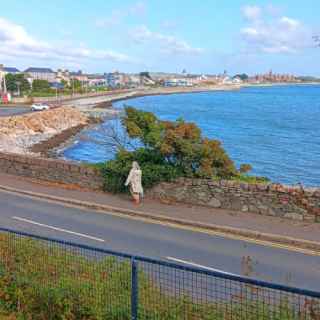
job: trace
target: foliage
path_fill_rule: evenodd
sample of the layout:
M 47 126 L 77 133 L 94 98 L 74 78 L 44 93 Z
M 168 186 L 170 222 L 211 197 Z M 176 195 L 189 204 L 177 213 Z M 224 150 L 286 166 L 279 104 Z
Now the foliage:
M 87 250 L 81 255 L 77 249 L 71 250 L 58 245 L 50 244 L 11 235 L 0 235 L 0 314 L 9 315 L 8 319 L 39 320 L 101 320 L 106 319 L 113 320 L 120 319 L 127 320 L 131 319 L 131 271 L 130 262 L 110 256 L 106 257 L 91 255 Z M 157 278 L 139 269 L 139 320 L 172 320 L 177 319 L 196 320 L 223 320 L 227 319 L 242 320 L 295 320 L 302 319 L 307 320 L 318 319 L 317 301 L 312 302 L 300 309 L 295 305 L 291 305 L 285 298 L 281 301 L 274 301 L 257 288 L 243 285 L 243 296 L 235 295 L 229 299 L 224 300 L 219 292 L 215 300 L 212 294 L 212 300 L 205 301 L 198 299 L 201 295 L 199 290 L 193 291 L 200 296 L 194 297 L 183 295 L 183 290 L 179 290 L 180 295 L 176 292 L 170 292 L 169 288 L 161 287 Z M 183 281 L 177 275 L 176 281 Z
M 235 175 L 237 171 L 232 161 L 222 147 L 219 141 L 202 137 L 201 130 L 193 123 L 187 123 L 182 120 L 172 121 L 161 121 L 153 114 L 149 112 L 139 111 L 131 107 L 127 107 L 123 123 L 127 130 L 129 137 L 139 139 L 147 149 L 152 150 L 160 155 L 166 163 L 170 164 L 175 167 L 179 168 L 186 177 L 208 177 L 217 176 L 223 178 L 229 178 Z
M 13 74 L 9 73 L 5 75 L 7 90 L 11 92 L 18 92 L 19 89 L 20 89 L 21 94 L 23 92 L 27 92 L 31 89 L 30 84 L 27 80 L 28 79 L 25 79 L 23 74 Z
M 41 80 L 37 79 L 32 82 L 32 89 L 34 92 L 49 91 L 50 91 L 50 85 L 48 81 L 46 80 Z
M 80 90 L 81 88 L 82 90 L 82 85 L 81 81 L 80 81 L 77 79 L 71 79 L 70 82 L 70 88 L 71 88 L 76 91 Z
M 251 171 L 252 170 L 252 166 L 249 164 L 243 164 L 240 166 L 240 170 L 239 170 L 241 174 L 245 174 Z
M 252 176 L 245 174 L 239 174 L 232 178 L 232 180 L 243 182 L 251 184 L 257 184 L 257 183 L 261 184 L 265 184 L 270 182 L 270 179 L 266 178 L 268 177 L 258 176 Z
M 61 83 L 65 89 L 66 88 L 68 87 L 68 82 L 64 79 L 61 80 Z
M 146 72 L 140 72 L 140 77 L 144 77 L 150 79 L 152 79 L 149 72 L 145 71 Z
M 244 74 L 238 74 L 233 77 L 235 80 L 235 78 L 239 78 L 243 81 L 245 81 L 249 79 L 249 76 L 247 74 L 243 73 Z
M 231 179 L 240 175 L 233 162 L 223 148 L 218 140 L 214 140 L 203 137 L 200 129 L 193 123 L 186 122 L 181 119 L 174 121 L 164 121 L 160 120 L 151 112 L 140 111 L 131 107 L 125 107 L 125 115 L 122 119 L 122 123 L 130 139 L 137 140 L 142 147 L 135 151 L 127 151 L 124 147 L 120 149 L 115 160 L 108 161 L 102 170 L 105 180 L 105 187 L 106 191 L 120 192 L 125 190 L 124 185 L 125 180 L 130 170 L 132 161 L 138 161 L 142 168 L 143 174 L 143 184 L 146 189 L 162 181 L 170 181 L 178 177 Z M 250 165 L 243 165 L 242 168 L 248 170 Z
M 102 170 L 103 175 L 105 178 L 105 183 L 104 187 L 105 191 L 116 193 L 124 192 L 128 189 L 124 185 L 133 161 L 138 161 L 143 172 L 142 179 L 142 183 L 145 188 L 149 188 L 162 181 L 170 181 L 182 175 L 181 174 L 178 169 L 165 162 L 161 155 L 147 149 L 141 148 L 132 152 L 124 150 L 118 152 L 115 159 L 107 162 L 105 165 L 98 165 Z

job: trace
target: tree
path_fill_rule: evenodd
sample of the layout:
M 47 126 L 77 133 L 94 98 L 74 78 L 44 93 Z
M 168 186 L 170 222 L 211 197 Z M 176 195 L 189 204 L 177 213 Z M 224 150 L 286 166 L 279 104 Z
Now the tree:
M 66 80 L 63 79 L 62 78 L 61 83 L 63 86 L 65 90 L 68 86 L 68 82 Z
M 70 82 L 70 87 L 74 89 L 74 91 L 78 91 L 81 90 L 82 86 L 81 80 L 80 82 L 78 79 L 71 79 Z
M 140 72 L 140 77 L 144 77 L 150 79 L 152 79 L 149 72 L 145 71 L 146 72 Z
M 41 80 L 37 79 L 33 81 L 32 86 L 32 90 L 35 92 L 49 91 L 50 89 L 50 85 L 48 81 L 46 80 Z
M 247 74 L 243 73 L 244 74 L 238 74 L 233 77 L 234 78 L 239 78 L 243 81 L 245 81 L 249 79 L 249 76 Z
M 123 121 L 128 133 L 129 137 L 139 139 L 146 148 L 158 153 L 164 158 L 167 163 L 179 168 L 185 176 L 194 177 L 204 177 L 209 178 L 213 177 L 230 178 L 238 173 L 233 162 L 222 147 L 218 140 L 213 140 L 203 137 L 200 129 L 196 124 L 184 122 L 183 120 L 171 121 L 161 121 L 153 114 L 149 112 L 139 111 L 133 108 L 126 107 L 126 115 Z
M 174 121 L 164 121 L 160 120 L 151 112 L 140 111 L 131 107 L 125 107 L 125 115 L 122 119 L 122 124 L 129 138 L 135 142 L 135 148 L 128 149 L 118 138 L 113 142 L 118 151 L 114 160 L 110 160 L 101 168 L 105 178 L 105 190 L 115 192 L 125 191 L 124 183 L 131 166 L 132 161 L 138 161 L 143 171 L 143 185 L 147 188 L 162 181 L 170 181 L 178 177 L 231 179 L 240 176 L 240 171 L 237 170 L 233 162 L 223 148 L 220 141 L 203 137 L 200 129 L 196 124 L 186 122 L 181 119 Z M 241 169 L 249 169 L 249 165 L 243 165 Z M 114 141 L 114 137 L 110 142 Z
M 31 89 L 30 84 L 26 79 L 25 79 L 23 74 L 9 74 L 11 73 L 5 75 L 6 79 L 7 90 L 11 92 L 11 93 L 18 92 L 19 90 L 20 93 L 27 92 Z

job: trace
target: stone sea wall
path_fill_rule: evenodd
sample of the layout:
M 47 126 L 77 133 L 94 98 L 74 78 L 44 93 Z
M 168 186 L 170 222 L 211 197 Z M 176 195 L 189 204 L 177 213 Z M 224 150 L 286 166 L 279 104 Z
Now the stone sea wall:
M 93 168 L 61 160 L 40 158 L 24 155 L 4 153 L 0 153 L 0 172 L 25 177 L 33 178 L 51 182 L 71 184 L 86 188 L 95 189 L 102 189 L 103 181 L 99 171 Z
M 300 186 L 292 187 L 276 184 L 251 184 L 234 181 L 219 181 L 195 179 L 180 179 L 171 183 L 162 183 L 147 192 L 147 196 L 169 203 L 184 203 L 205 206 L 209 208 L 218 208 L 246 212 L 250 212 L 259 214 L 312 222 L 320 220 L 320 189 L 312 188 L 303 189 Z M 52 159 L 42 158 L 26 155 L 4 153 L 0 153 L 0 173 L 4 173 L 46 181 L 60 183 L 71 184 L 86 188 L 97 190 L 102 189 L 103 185 L 103 179 L 99 171 L 90 167 L 67 161 Z
M 167 202 L 178 202 L 205 206 L 213 208 L 219 208 L 260 214 L 298 220 L 309 221 L 318 221 L 318 215 L 320 218 L 320 189 L 303 189 L 301 186 L 293 187 L 275 184 L 251 184 L 234 181 L 223 181 L 180 179 L 173 183 L 162 183 L 155 187 L 149 191 L 149 196 Z

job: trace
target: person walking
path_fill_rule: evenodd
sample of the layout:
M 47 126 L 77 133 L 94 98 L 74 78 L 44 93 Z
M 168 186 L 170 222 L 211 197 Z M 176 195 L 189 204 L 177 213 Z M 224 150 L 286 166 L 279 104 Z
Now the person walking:
M 132 164 L 132 167 L 125 183 L 125 187 L 126 186 L 130 185 L 130 192 L 133 198 L 133 200 L 135 204 L 139 204 L 143 196 L 142 177 L 142 172 L 139 165 L 135 160 Z

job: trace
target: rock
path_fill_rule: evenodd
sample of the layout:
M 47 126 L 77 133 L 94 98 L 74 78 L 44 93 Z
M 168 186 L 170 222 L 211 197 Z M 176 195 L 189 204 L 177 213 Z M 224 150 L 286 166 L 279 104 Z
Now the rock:
M 305 216 L 301 216 L 303 217 L 303 221 L 310 222 L 316 222 L 318 220 L 316 216 L 312 215 L 303 215 Z
M 302 221 L 303 219 L 303 215 L 300 214 L 295 212 L 288 212 L 286 213 L 285 213 L 283 217 L 286 218 L 294 220 L 297 220 Z M 313 218 L 314 220 L 314 217 Z
M 244 212 L 248 212 L 249 211 L 249 207 L 247 205 L 243 205 L 241 211 Z
M 220 200 L 216 198 L 212 198 L 208 203 L 207 205 L 211 207 L 218 208 L 222 207 L 221 206 L 221 202 Z
M 241 211 L 242 209 L 243 204 L 242 203 L 241 199 L 236 197 L 232 197 L 230 200 L 231 204 L 231 208 L 232 210 Z

